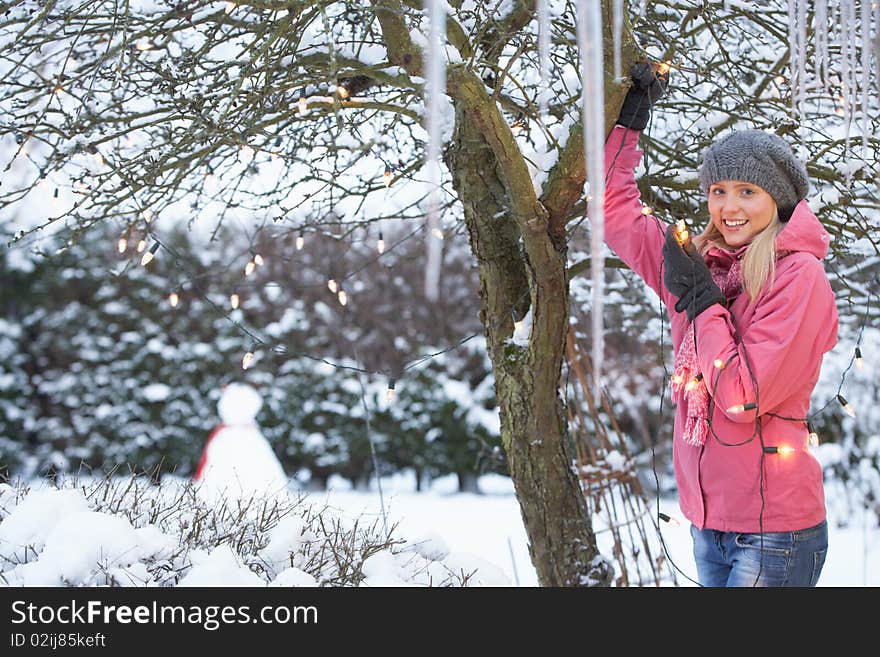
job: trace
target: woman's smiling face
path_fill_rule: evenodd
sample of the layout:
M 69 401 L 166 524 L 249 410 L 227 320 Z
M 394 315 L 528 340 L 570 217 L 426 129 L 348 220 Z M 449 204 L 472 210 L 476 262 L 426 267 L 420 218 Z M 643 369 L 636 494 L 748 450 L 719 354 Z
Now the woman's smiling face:
M 766 228 L 772 221 L 776 208 L 773 198 L 764 190 L 755 184 L 732 180 L 724 180 L 711 184 L 708 193 L 708 208 L 712 222 L 722 235 L 726 244 L 735 249 L 750 243 L 754 237 Z

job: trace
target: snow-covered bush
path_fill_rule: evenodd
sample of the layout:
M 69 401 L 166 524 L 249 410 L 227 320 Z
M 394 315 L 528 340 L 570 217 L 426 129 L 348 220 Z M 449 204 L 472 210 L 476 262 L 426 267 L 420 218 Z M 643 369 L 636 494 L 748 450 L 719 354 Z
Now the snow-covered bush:
M 208 508 L 190 481 L 168 477 L 158 486 L 142 475 L 127 478 L 81 479 L 57 479 L 55 484 L 0 484 L 0 583 L 13 586 L 409 586 L 510 585 L 499 569 L 471 555 L 450 552 L 438 539 L 409 541 L 395 535 L 397 527 L 391 527 L 386 535 L 379 519 L 347 518 L 333 507 L 310 505 L 307 497 L 285 494 L 269 498 L 254 497 Z

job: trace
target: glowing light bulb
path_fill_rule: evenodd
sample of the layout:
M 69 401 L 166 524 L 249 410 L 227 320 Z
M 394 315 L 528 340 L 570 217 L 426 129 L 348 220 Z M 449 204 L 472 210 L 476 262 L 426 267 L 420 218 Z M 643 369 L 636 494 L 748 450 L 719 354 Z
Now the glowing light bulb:
M 148 223 L 152 221 L 153 217 L 153 214 L 151 210 L 147 209 L 146 209 L 142 211 L 142 216 L 144 220 Z
M 297 237 L 296 242 L 296 248 L 297 250 L 301 250 L 303 248 L 304 244 L 304 236 L 301 234 Z
M 395 394 L 395 382 L 394 378 L 389 380 L 388 388 L 386 391 L 386 401 L 390 403 L 394 400 Z
M 434 237 L 441 240 L 444 239 L 444 235 L 442 231 L 438 228 L 433 228 L 431 232 Z
M 795 448 L 791 446 L 785 445 L 778 445 L 777 448 L 777 453 L 782 456 L 792 455 L 795 451 Z
M 260 254 L 255 254 L 253 260 L 256 265 L 262 265 L 264 264 L 264 260 Z
M 680 385 L 681 384 L 683 380 L 683 376 L 680 374 L 672 374 L 671 379 L 672 383 L 676 385 Z
M 676 224 L 675 231 L 675 235 L 676 239 L 681 246 L 685 246 L 689 238 L 689 234 L 684 220 L 679 220 Z
M 678 528 L 680 525 L 679 521 L 675 518 L 668 515 L 664 513 L 660 512 L 658 515 L 660 519 L 666 522 L 672 526 Z
M 670 71 L 671 65 L 671 61 L 667 59 L 667 61 L 656 64 L 656 70 L 660 75 L 664 75 Z
M 147 240 L 140 239 L 136 247 L 136 251 L 139 253 L 143 252 L 146 247 L 147 242 L 145 241 Z
M 338 284 L 335 280 L 336 279 L 330 278 L 327 283 L 328 287 L 331 292 L 336 293 L 338 289 L 339 289 Z
M 344 307 L 347 303 L 347 296 L 346 292 L 342 289 L 341 288 L 338 292 L 338 297 L 339 303 Z
M 237 293 L 233 293 L 230 297 L 230 305 L 232 309 L 237 309 L 239 306 L 240 302 L 240 298 L 238 294 Z
M 862 354 L 858 345 L 855 349 L 855 363 L 858 370 L 864 370 L 864 365 L 863 361 Z
M 344 100 L 349 98 L 350 94 L 349 90 L 345 87 L 341 85 L 337 85 L 337 94 L 340 98 Z
M 124 253 L 127 248 L 127 239 L 124 237 L 120 237 L 118 241 L 117 247 L 119 253 Z
M 748 410 L 752 410 L 756 408 L 756 405 L 753 403 L 745 403 L 741 404 L 735 405 L 727 409 L 727 413 L 739 413 L 744 412 Z
M 847 401 L 842 395 L 838 394 L 837 399 L 843 407 L 845 412 L 852 417 L 855 418 L 856 414 L 854 409 Z
M 384 184 L 386 188 L 389 187 L 392 181 L 392 176 L 393 178 L 391 171 L 386 169 L 383 174 Z
M 254 354 L 249 351 L 244 356 L 242 360 L 242 368 L 246 370 L 252 363 L 254 358 Z
M 148 39 L 144 38 L 137 42 L 135 47 L 139 51 L 145 51 L 150 49 L 153 47 L 151 43 Z
M 225 5 L 225 12 L 226 14 L 230 14 L 236 8 L 236 4 L 233 2 L 226 2 Z
M 648 215 L 652 214 L 652 208 L 648 206 L 643 206 L 641 212 L 642 214 L 647 216 Z
M 141 265 L 145 266 L 153 260 L 155 254 L 160 246 L 158 242 L 154 242 L 150 248 L 143 256 L 141 260 Z
M 179 297 L 178 293 L 174 292 L 171 292 L 168 299 L 170 304 L 172 308 L 177 306 L 179 302 Z
M 245 269 L 244 270 L 244 274 L 247 276 L 251 274 L 254 270 L 256 265 L 255 264 L 253 260 L 250 260 L 246 265 Z
M 384 253 L 385 247 L 385 242 L 382 236 L 382 233 L 380 233 L 377 242 L 377 250 L 380 255 Z
M 694 377 L 689 380 L 686 385 L 685 388 L 686 391 L 690 391 L 697 387 L 703 376 L 699 375 L 696 377 Z
M 298 101 L 298 109 L 301 114 L 305 114 L 308 108 L 308 103 L 305 97 L 301 97 Z
M 775 82 L 780 86 L 786 84 L 786 79 L 784 76 L 780 75 L 775 78 Z
M 810 431 L 808 438 L 808 444 L 812 447 L 817 447 L 820 441 L 818 435 L 815 431 Z
M 724 361 L 720 359 L 715 359 L 713 362 L 714 367 L 718 369 L 722 369 L 726 366 L 725 365 Z

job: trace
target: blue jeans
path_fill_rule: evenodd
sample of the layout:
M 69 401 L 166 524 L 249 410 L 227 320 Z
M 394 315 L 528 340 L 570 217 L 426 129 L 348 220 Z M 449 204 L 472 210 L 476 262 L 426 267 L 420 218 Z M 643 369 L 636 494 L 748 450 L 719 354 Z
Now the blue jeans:
M 700 585 L 711 587 L 815 587 L 824 564 L 828 545 L 827 521 L 813 527 L 797 531 L 753 533 L 723 532 L 710 529 L 701 530 L 691 525 L 694 554 Z

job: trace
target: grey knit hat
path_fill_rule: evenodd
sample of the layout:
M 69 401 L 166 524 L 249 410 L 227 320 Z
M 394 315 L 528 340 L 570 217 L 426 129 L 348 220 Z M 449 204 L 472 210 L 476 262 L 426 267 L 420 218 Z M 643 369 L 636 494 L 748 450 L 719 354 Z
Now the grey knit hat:
M 809 189 L 808 174 L 804 163 L 795 157 L 789 145 L 777 135 L 757 130 L 743 130 L 733 132 L 712 144 L 703 153 L 699 173 L 701 190 L 706 194 L 711 184 L 723 180 L 736 180 L 755 184 L 769 193 L 776 203 L 781 220 L 787 221 L 798 202 L 806 197 Z

